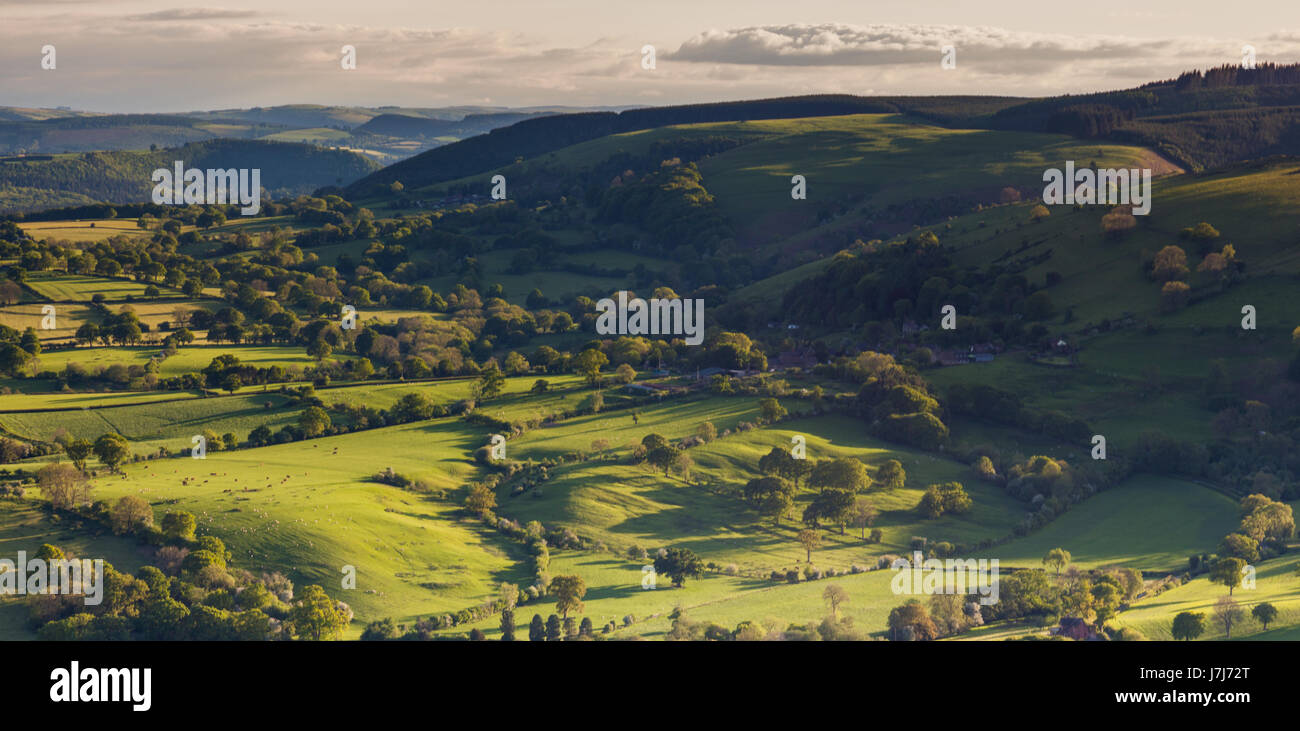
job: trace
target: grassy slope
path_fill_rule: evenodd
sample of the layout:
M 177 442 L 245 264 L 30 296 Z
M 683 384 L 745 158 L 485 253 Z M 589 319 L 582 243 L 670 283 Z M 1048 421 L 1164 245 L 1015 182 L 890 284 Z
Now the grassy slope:
M 1295 573 L 1300 566 L 1300 557 L 1284 556 L 1257 564 L 1256 589 L 1239 588 L 1233 592 L 1233 597 L 1246 614 L 1246 618 L 1233 632 L 1233 639 L 1270 640 L 1300 640 L 1300 577 Z M 1214 620 L 1213 604 L 1227 594 L 1225 587 L 1202 577 L 1154 597 L 1137 601 L 1131 610 L 1121 613 L 1115 624 L 1137 628 L 1150 640 L 1171 640 L 1172 619 L 1179 613 L 1185 611 L 1198 612 L 1205 614 L 1205 631 L 1200 640 L 1220 640 L 1225 638 L 1223 630 Z M 1279 609 L 1279 617 L 1267 632 L 1248 615 L 1254 605 L 1267 601 Z
M 1236 503 L 1224 495 L 1186 481 L 1140 474 L 1078 505 L 1034 534 L 994 549 L 994 553 L 1002 563 L 1012 566 L 1041 567 L 1041 558 L 1052 548 L 1061 547 L 1071 552 L 1074 563 L 1082 568 L 1115 565 L 1155 572 L 1185 571 L 1188 556 L 1194 553 L 1212 552 L 1222 537 L 1237 528 L 1239 517 Z
M 198 515 L 201 531 L 218 535 L 232 548 L 236 565 L 256 571 L 280 570 L 298 583 L 318 583 L 353 606 L 361 623 L 387 614 L 398 617 L 457 610 L 477 603 L 502 580 L 523 581 L 519 568 L 522 551 L 475 524 L 456 520 L 457 502 L 430 498 L 369 481 L 370 476 L 388 466 L 399 472 L 426 479 L 438 488 L 456 488 L 474 470 L 465 456 L 483 441 L 480 431 L 455 420 L 439 420 L 250 450 L 208 454 L 206 461 L 182 458 L 129 466 L 125 476 L 96 479 L 97 496 L 109 499 L 136 493 L 153 503 L 159 519 L 165 510 L 185 509 Z M 357 591 L 339 590 L 344 565 L 358 567 Z M 187 487 L 180 484 L 187 476 L 195 481 Z

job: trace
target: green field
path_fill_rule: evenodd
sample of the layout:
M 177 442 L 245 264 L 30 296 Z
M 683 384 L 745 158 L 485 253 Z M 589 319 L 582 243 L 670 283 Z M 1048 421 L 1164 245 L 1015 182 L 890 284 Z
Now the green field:
M 96 219 L 92 220 L 58 221 L 24 223 L 19 226 L 36 240 L 66 240 L 76 242 L 95 242 L 102 241 L 114 236 L 147 237 L 151 233 L 138 227 L 136 219 Z
M 1042 567 L 1041 559 L 1051 548 L 1062 547 L 1071 552 L 1075 564 L 1082 568 L 1114 565 L 1151 572 L 1173 572 L 1186 570 L 1188 557 L 1193 554 L 1213 552 L 1223 536 L 1235 530 L 1240 521 L 1237 503 L 1225 496 L 1190 482 L 1170 478 L 1140 475 L 1132 478 L 1077 505 L 1045 527 L 1029 536 L 994 549 L 1001 562 L 1010 566 Z
M 455 489 L 474 470 L 466 455 L 485 441 L 481 432 L 458 421 L 445 419 L 262 448 L 209 454 L 205 460 L 179 458 L 129 466 L 124 476 L 96 479 L 96 496 L 109 499 L 135 493 L 154 503 L 159 518 L 164 510 L 185 509 L 197 515 L 201 532 L 220 536 L 234 553 L 236 565 L 257 572 L 279 570 L 298 583 L 318 583 L 353 607 L 361 623 L 386 615 L 401 617 L 456 610 L 479 603 L 501 581 L 525 582 L 520 570 L 522 550 L 476 524 L 455 518 L 459 503 L 409 492 L 370 481 L 370 476 L 386 467 L 427 480 L 436 488 Z M 358 580 L 355 592 L 339 591 L 343 565 L 357 566 Z
M 110 302 L 123 300 L 128 296 L 138 299 L 144 299 L 147 284 L 121 279 L 115 279 L 73 274 L 48 275 L 34 274 L 26 282 L 29 287 L 42 297 L 55 302 L 89 302 L 97 294 L 102 295 L 105 300 Z M 180 293 L 163 286 L 159 286 L 164 296 L 181 297 Z
M 1296 572 L 1300 566 L 1300 558 L 1286 556 L 1256 564 L 1256 588 L 1239 587 L 1231 596 L 1247 614 L 1245 620 L 1232 630 L 1232 639 L 1280 641 L 1300 639 L 1300 579 Z M 1197 612 L 1205 614 L 1205 631 L 1200 640 L 1225 640 L 1224 630 L 1214 621 L 1214 603 L 1227 594 L 1225 587 L 1202 577 L 1153 597 L 1136 602 L 1132 609 L 1120 614 L 1116 624 L 1137 629 L 1151 640 L 1172 640 L 1171 629 L 1173 618 L 1180 612 Z M 1267 601 L 1280 610 L 1277 619 L 1267 632 L 1248 615 L 1254 605 Z
M 315 364 L 315 360 L 306 354 L 304 348 L 291 346 L 225 345 L 191 346 L 180 349 L 175 355 L 163 360 L 159 374 L 161 378 L 202 371 L 215 357 L 224 354 L 234 354 L 243 363 L 263 367 L 274 365 L 301 369 Z M 42 353 L 39 357 L 40 370 L 60 371 L 69 363 L 79 363 L 91 368 L 116 364 L 144 365 L 161 351 L 157 348 L 135 346 L 131 347 L 110 347 L 79 348 Z M 354 357 L 346 354 L 336 354 L 333 359 L 344 360 Z

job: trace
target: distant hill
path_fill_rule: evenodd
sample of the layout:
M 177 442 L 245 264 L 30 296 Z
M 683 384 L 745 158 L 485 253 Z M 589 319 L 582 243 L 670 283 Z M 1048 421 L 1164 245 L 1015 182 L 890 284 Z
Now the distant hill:
M 147 202 L 153 187 L 151 172 L 181 159 L 190 168 L 260 168 L 263 187 L 274 197 L 303 194 L 324 186 L 345 184 L 376 169 L 377 164 L 355 153 L 300 144 L 246 140 L 211 140 L 149 152 L 111 151 L 22 158 L 14 157 L 0 158 L 0 213 L 26 212 L 57 205 L 79 205 L 93 200 L 111 203 Z
M 747 101 L 633 109 L 620 112 L 595 112 L 557 115 L 527 120 L 421 154 L 388 167 L 351 185 L 348 192 L 358 195 L 398 180 L 409 188 L 444 182 L 509 164 L 519 158 L 527 159 L 547 152 L 608 135 L 680 124 L 829 116 L 870 113 L 908 113 L 945 123 L 975 124 L 990 117 L 997 110 L 1017 104 L 1022 99 L 991 97 L 957 97 L 873 98 L 844 95 L 815 95 Z
M 515 112 L 471 114 L 457 120 L 434 119 L 403 114 L 380 114 L 352 131 L 355 136 L 364 134 L 408 138 L 467 137 L 485 133 L 493 129 L 511 125 L 524 120 L 542 116 L 552 116 L 547 112 L 523 113 Z
M 214 127 L 209 123 L 194 118 L 157 114 L 129 114 L 125 115 L 88 115 L 0 122 L 0 153 L 13 154 L 24 152 L 31 154 L 133 149 L 146 150 L 152 146 L 170 147 L 221 137 L 256 137 L 271 130 L 253 125 Z
M 341 147 L 389 161 L 405 158 L 446 142 L 477 135 L 530 118 L 587 110 L 564 107 L 533 107 L 517 109 L 476 106 L 418 108 L 400 107 L 359 107 L 302 104 L 180 113 L 106 114 L 59 109 L 0 108 L 0 155 L 73 153 L 112 150 L 143 150 L 215 139 L 261 139 Z

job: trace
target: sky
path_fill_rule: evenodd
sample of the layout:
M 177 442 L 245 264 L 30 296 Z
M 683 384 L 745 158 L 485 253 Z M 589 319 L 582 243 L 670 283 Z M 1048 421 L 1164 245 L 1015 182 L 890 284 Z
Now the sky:
M 360 106 L 586 106 L 661 105 L 822 93 L 873 95 L 979 94 L 1032 96 L 1116 89 L 1174 77 L 1183 70 L 1241 63 L 1243 45 L 1254 46 L 1257 62 L 1300 63 L 1300 1 L 1272 0 L 1237 3 L 1172 0 L 1057 2 L 1014 0 L 595 0 L 476 0 L 457 2 L 417 0 L 220 0 L 220 5 L 186 6 L 166 0 L 0 0 L 0 106 L 59 107 L 106 112 L 176 112 L 300 103 Z M 356 69 L 342 69 L 343 46 L 355 47 Z M 54 46 L 54 69 L 41 68 L 46 46 Z M 952 46 L 953 68 L 941 68 L 943 46 Z M 654 47 L 654 68 L 648 68 L 645 46 Z

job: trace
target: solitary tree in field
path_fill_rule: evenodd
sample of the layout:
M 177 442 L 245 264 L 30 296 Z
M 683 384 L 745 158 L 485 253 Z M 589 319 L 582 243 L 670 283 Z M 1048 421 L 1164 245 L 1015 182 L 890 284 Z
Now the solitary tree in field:
M 1225 557 L 1218 560 L 1211 566 L 1210 577 L 1213 582 L 1222 584 L 1229 589 L 1229 596 L 1231 596 L 1236 587 L 1240 586 L 1242 579 L 1242 571 L 1247 564 L 1243 559 L 1232 557 Z
M 895 459 L 887 460 L 878 468 L 875 481 L 882 487 L 890 490 L 904 488 L 906 479 L 906 473 L 901 463 Z
M 1064 567 L 1071 563 L 1072 557 L 1069 551 L 1059 547 L 1051 550 L 1046 554 L 1042 560 L 1043 565 L 1053 567 L 1058 578 Z
M 811 564 L 811 552 L 821 546 L 821 539 L 820 535 L 816 530 L 806 529 L 798 533 L 797 538 L 800 543 L 806 552 L 806 562 Z
M 1172 635 L 1175 640 L 1191 641 L 1198 638 L 1204 631 L 1204 615 L 1200 613 L 1181 612 L 1174 618 L 1172 626 Z
M 666 445 L 655 448 L 647 454 L 647 459 L 651 464 L 664 470 L 664 475 L 667 476 L 670 470 L 676 462 L 681 454 L 679 449 L 670 445 Z
M 1231 628 L 1240 623 L 1245 613 L 1230 596 L 1222 597 L 1216 602 L 1214 609 L 1214 616 L 1217 623 L 1224 629 L 1226 639 L 1231 639 Z
M 669 548 L 654 559 L 654 567 L 657 574 L 669 576 L 674 587 L 682 587 L 687 577 L 698 577 L 703 569 L 703 562 L 694 552 L 684 548 Z
M 1253 618 L 1263 626 L 1264 631 L 1267 631 L 1268 625 L 1275 620 L 1278 614 L 1277 608 L 1269 602 L 1264 602 L 1257 605 L 1253 608 L 1251 613 Z
M 100 436 L 93 445 L 93 451 L 103 464 L 112 470 L 116 470 L 119 465 L 130 456 L 130 446 L 125 437 L 115 433 L 109 433 Z
M 553 577 L 548 588 L 549 592 L 556 597 L 556 609 L 564 619 L 570 611 L 581 612 L 585 605 L 582 599 L 585 595 L 587 587 L 582 577 L 575 575 Z
M 849 595 L 842 587 L 837 584 L 829 584 L 823 592 L 822 596 L 829 606 L 834 619 L 838 620 L 838 609 L 840 605 L 849 601 Z

